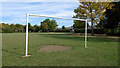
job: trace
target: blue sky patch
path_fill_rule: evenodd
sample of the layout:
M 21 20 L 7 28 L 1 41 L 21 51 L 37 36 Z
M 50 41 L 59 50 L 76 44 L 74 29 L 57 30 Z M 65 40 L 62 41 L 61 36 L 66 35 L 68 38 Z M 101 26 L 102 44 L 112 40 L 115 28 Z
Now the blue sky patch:
M 79 5 L 79 3 L 77 2 L 3 2 L 2 5 L 2 22 L 10 24 L 12 23 L 15 24 L 21 24 L 25 25 L 26 23 L 26 13 L 31 14 L 47 15 L 60 17 L 71 18 L 72 18 L 75 13 L 74 14 L 74 9 L 76 9 Z M 68 27 L 73 25 L 73 21 L 71 20 L 55 19 L 58 23 L 59 26 L 58 27 L 64 26 L 63 25 Z M 47 18 L 30 17 L 29 20 L 29 22 L 33 25 L 38 24 L 36 25 L 40 25 L 40 22 L 44 20 L 45 19 Z M 49 19 L 53 19 L 55 18 L 51 18 Z

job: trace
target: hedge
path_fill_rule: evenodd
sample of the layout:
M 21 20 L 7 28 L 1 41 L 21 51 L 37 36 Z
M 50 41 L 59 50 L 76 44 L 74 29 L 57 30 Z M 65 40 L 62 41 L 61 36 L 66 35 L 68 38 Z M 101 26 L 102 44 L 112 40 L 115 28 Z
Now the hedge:
M 106 35 L 119 36 L 120 36 L 120 27 L 113 29 L 106 29 Z
M 71 30 L 69 29 L 58 29 L 54 32 L 71 32 Z
M 94 29 L 94 33 L 99 34 L 105 34 L 105 30 L 103 29 Z M 77 29 L 79 28 L 75 29 L 75 33 L 85 33 L 85 29 Z M 91 29 L 87 29 L 87 33 L 91 33 Z

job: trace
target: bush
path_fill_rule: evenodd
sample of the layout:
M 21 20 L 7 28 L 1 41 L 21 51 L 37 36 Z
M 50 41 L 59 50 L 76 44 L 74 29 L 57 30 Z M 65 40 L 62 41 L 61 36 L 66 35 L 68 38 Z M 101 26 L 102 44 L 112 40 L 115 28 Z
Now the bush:
M 71 32 L 71 30 L 69 29 L 58 29 L 54 32 Z
M 120 27 L 113 29 L 108 29 L 104 30 L 106 31 L 106 35 L 116 36 L 120 36 Z
M 78 28 L 74 30 L 76 34 L 77 33 L 85 33 L 85 29 L 80 29 Z M 87 29 L 87 33 L 91 33 L 91 29 Z
M 74 33 L 84 33 L 85 32 L 84 29 L 75 28 L 77 29 L 73 30 L 76 32 Z
M 120 27 L 116 28 L 114 30 L 114 35 L 116 36 L 120 36 Z
M 104 34 L 105 33 L 104 29 L 94 29 L 94 33 L 97 34 Z M 85 29 L 81 29 L 77 28 L 76 30 L 75 28 L 75 33 L 85 33 Z M 87 29 L 87 33 L 91 33 L 91 29 Z
M 80 33 L 80 29 L 77 28 L 75 29 L 74 30 L 75 33 Z
M 115 36 L 120 36 L 120 27 L 113 29 L 94 29 L 94 33 L 97 34 L 103 34 Z M 80 29 L 78 28 L 74 30 L 76 34 L 77 33 L 85 33 L 85 29 Z M 91 33 L 91 29 L 87 29 L 87 33 Z
M 91 33 L 91 29 L 87 29 L 87 33 Z
M 99 34 L 105 34 L 105 30 L 103 29 L 94 29 L 94 33 Z

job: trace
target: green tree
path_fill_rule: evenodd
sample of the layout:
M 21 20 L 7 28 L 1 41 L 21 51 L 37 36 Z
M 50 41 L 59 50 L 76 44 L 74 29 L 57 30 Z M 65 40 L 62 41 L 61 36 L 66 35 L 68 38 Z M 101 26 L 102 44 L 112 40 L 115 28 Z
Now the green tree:
M 2 33 L 4 33 L 5 27 L 5 23 L 2 23 Z
M 33 26 L 29 23 L 28 24 L 28 31 L 31 32 L 35 32 L 35 27 Z M 26 31 L 26 25 L 24 25 L 22 26 L 24 31 Z
M 46 24 L 50 23 L 50 19 L 46 19 L 42 22 L 48 23 Z
M 107 9 L 111 9 L 112 8 L 113 4 L 111 2 L 81 2 L 81 0 L 79 0 L 80 1 L 80 4 L 78 8 L 73 11 L 77 14 L 75 16 L 73 16 L 75 18 L 87 19 L 91 21 L 91 26 L 92 26 L 92 28 L 91 29 L 92 31 L 91 31 L 91 34 L 92 36 L 94 35 L 93 26 L 95 23 L 98 24 L 97 22 L 99 22 L 100 21 L 100 18 L 103 18 L 104 16 L 103 14 L 104 14 L 104 12 L 107 7 Z M 94 22 L 96 22 L 94 23 Z
M 33 32 L 34 28 L 32 27 L 30 23 L 28 23 L 28 30 L 29 32 Z
M 5 24 L 4 27 L 4 33 L 13 33 L 14 31 L 10 26 L 9 24 Z
M 107 34 L 112 35 L 114 34 L 114 30 L 116 30 L 120 25 L 119 26 L 120 18 L 120 2 L 113 2 L 114 6 L 113 5 L 112 9 L 106 9 L 105 16 L 106 17 L 102 18 L 99 24 L 99 27 L 106 29 Z M 120 32 L 119 30 L 118 32 Z
M 11 24 L 10 26 L 11 28 L 15 28 L 14 24 Z
M 62 26 L 63 31 L 65 28 L 65 26 Z
M 42 23 L 41 26 L 42 31 L 44 32 L 48 31 L 48 24 L 46 23 Z
M 23 32 L 24 28 L 23 25 L 19 24 L 15 24 L 15 31 L 18 32 Z
M 85 22 L 83 21 L 74 21 L 74 23 L 73 27 L 76 28 L 84 29 L 85 27 Z
M 16 25 L 12 24 L 10 26 L 11 30 L 12 28 L 15 33 L 15 26 Z
M 47 22 L 49 31 L 55 31 L 57 26 L 58 26 L 56 21 L 53 19 L 48 23 Z
M 73 27 L 77 32 L 81 32 L 82 33 L 85 28 L 85 22 L 83 21 L 74 21 Z M 87 27 L 90 25 L 88 24 L 87 23 L 88 26 Z
M 36 25 L 34 25 L 35 31 L 36 32 L 40 31 L 40 26 Z
M 103 23 L 105 24 L 104 28 L 109 29 L 113 29 L 117 27 L 118 27 L 118 25 L 120 21 L 120 2 L 114 2 L 115 6 L 113 6 L 113 9 L 107 9 L 106 13 L 105 11 L 106 22 Z
M 41 23 L 42 26 L 44 22 L 45 23 L 48 25 L 48 30 L 46 31 L 55 31 L 57 26 L 58 26 L 56 21 L 54 19 L 50 20 L 51 19 L 46 19 L 42 22 Z

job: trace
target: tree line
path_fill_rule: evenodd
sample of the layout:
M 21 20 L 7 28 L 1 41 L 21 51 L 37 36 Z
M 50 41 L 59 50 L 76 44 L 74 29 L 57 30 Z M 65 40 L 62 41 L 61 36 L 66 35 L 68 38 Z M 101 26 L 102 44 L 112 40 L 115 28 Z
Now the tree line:
M 2 33 L 7 33 L 20 32 L 24 32 L 25 30 L 25 25 L 17 24 L 9 24 L 11 25 L 3 23 L 1 24 L 0 25 L 1 26 L 0 29 Z
M 29 22 L 28 25 L 28 31 L 31 32 L 37 32 L 41 31 L 44 32 L 51 31 L 55 31 L 57 26 L 58 26 L 56 21 L 54 19 L 50 20 L 51 19 L 45 19 L 42 23 L 41 21 L 41 25 L 34 25 L 32 26 Z M 0 28 L 2 33 L 14 33 L 25 32 L 26 30 L 26 25 L 16 24 L 9 24 L 11 25 L 3 23 L 1 24 L 0 25 L 1 27 Z
M 28 25 L 28 31 L 31 32 L 70 32 L 71 30 L 66 28 L 65 26 L 62 26 L 62 29 L 55 28 L 59 25 L 57 23 L 53 18 L 52 20 L 48 19 L 43 20 L 45 21 L 40 22 L 41 25 L 34 25 L 32 26 L 29 22 Z M 1 31 L 0 32 L 5 33 L 22 33 L 26 32 L 26 25 L 16 24 L 9 24 L 1 23 L 0 25 L 0 29 Z

